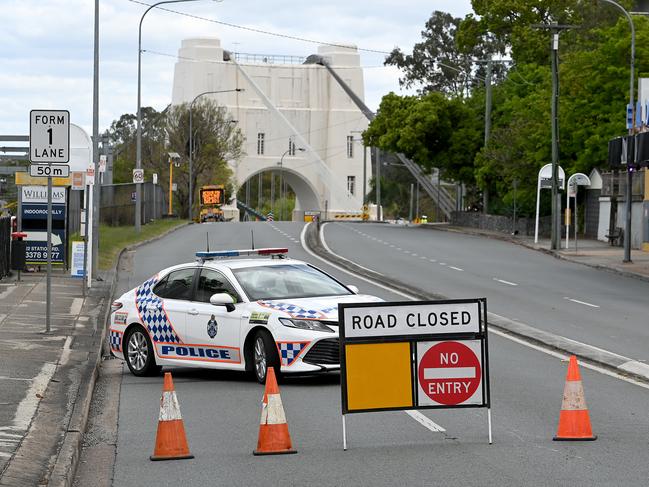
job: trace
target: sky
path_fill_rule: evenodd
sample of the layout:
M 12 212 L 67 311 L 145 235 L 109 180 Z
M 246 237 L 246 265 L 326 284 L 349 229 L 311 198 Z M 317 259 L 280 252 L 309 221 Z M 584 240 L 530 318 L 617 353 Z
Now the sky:
M 199 0 L 162 6 L 188 15 L 152 9 L 144 18 L 142 33 L 142 48 L 147 51 L 142 54 L 142 105 L 162 109 L 170 103 L 175 59 L 182 39 L 205 36 L 218 37 L 225 49 L 237 52 L 305 56 L 315 53 L 320 42 L 355 44 L 361 49 L 389 52 L 397 46 L 408 53 L 419 40 L 426 21 L 434 10 L 446 11 L 460 18 L 471 11 L 470 0 L 319 0 L 290 1 L 286 0 Z M 29 131 L 29 111 L 33 109 L 58 109 L 71 111 L 71 121 L 92 134 L 94 0 L 2 0 L 2 28 L 0 32 L 0 135 L 27 135 Z M 137 109 L 137 46 L 138 24 L 143 13 L 154 0 L 100 0 L 99 132 L 103 131 L 124 113 L 135 113 Z M 383 66 L 385 54 L 361 51 L 361 64 L 365 68 L 366 104 L 375 111 L 383 95 L 391 91 L 401 93 L 398 82 L 399 72 L 396 68 Z M 260 33 L 254 29 L 315 41 L 310 42 Z

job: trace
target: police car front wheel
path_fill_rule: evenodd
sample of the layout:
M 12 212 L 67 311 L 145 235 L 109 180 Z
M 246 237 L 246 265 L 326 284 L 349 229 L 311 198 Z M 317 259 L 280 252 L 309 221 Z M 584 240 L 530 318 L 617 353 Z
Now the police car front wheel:
M 126 361 L 131 373 L 137 376 L 148 376 L 157 375 L 160 371 L 161 367 L 156 365 L 152 345 L 147 333 L 141 327 L 135 327 L 130 330 L 126 339 Z
M 279 359 L 274 341 L 268 332 L 261 330 L 256 334 L 253 346 L 254 374 L 259 383 L 264 384 L 266 379 L 266 375 L 268 367 L 274 367 L 276 372 L 279 372 Z

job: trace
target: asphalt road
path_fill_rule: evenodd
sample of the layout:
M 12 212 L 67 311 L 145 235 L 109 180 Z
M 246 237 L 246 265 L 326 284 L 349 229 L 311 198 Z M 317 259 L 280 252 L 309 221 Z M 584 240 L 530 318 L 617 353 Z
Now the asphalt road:
M 472 409 L 421 412 L 446 431 L 432 432 L 404 412 L 360 414 L 347 416 L 348 451 L 342 451 L 339 375 L 284 380 L 280 387 L 289 427 L 298 454 L 255 458 L 251 453 L 256 445 L 263 387 L 240 373 L 187 369 L 174 370 L 174 380 L 191 450 L 196 459 L 170 462 L 149 462 L 153 450 L 163 377 L 137 378 L 122 367 L 115 463 L 111 485 L 315 485 L 647 485 L 649 471 L 646 456 L 649 420 L 647 388 L 581 367 L 594 432 L 600 436 L 596 442 L 552 442 L 558 419 L 567 364 L 559 358 L 491 334 L 490 361 L 494 444 L 488 445 L 486 410 Z M 531 264 L 538 258 L 532 250 L 519 254 L 517 248 L 491 250 L 492 241 L 464 243 L 459 235 L 448 236 L 444 246 L 426 239 L 439 235 L 435 232 L 416 234 L 386 227 L 358 226 L 364 233 L 377 230 L 387 245 L 337 225 L 327 228 L 327 238 L 331 247 L 364 265 L 413 281 L 434 285 L 434 290 L 450 297 L 488 297 L 490 310 L 506 315 L 504 306 L 509 302 L 521 322 L 538 317 L 520 300 L 531 293 L 530 301 L 543 303 L 548 296 L 538 296 L 539 290 L 553 287 L 539 277 L 552 274 L 543 262 L 539 270 Z M 310 261 L 364 291 L 393 301 L 404 298 L 343 273 L 310 257 L 299 244 L 302 223 L 244 223 L 191 226 L 136 251 L 125 263 L 119 284 L 121 291 L 140 283 L 159 269 L 193 259 L 194 250 L 204 250 L 205 230 L 209 231 L 211 249 L 249 247 L 250 229 L 254 229 L 255 246 L 288 246 L 291 257 Z M 573 311 L 559 291 L 552 302 L 536 311 L 564 324 L 591 310 Z M 459 254 L 463 247 L 474 248 L 476 258 Z M 417 256 L 394 252 L 390 245 L 415 252 Z M 490 292 L 483 280 L 504 286 Z M 493 281 L 494 277 L 520 284 L 516 287 Z M 443 259 L 444 266 L 420 259 L 426 254 L 428 259 Z M 606 273 L 597 272 L 590 281 Z M 466 278 L 460 282 L 453 273 Z
M 489 311 L 526 324 L 644 362 L 649 361 L 649 318 L 647 312 L 648 282 L 557 259 L 549 255 L 507 242 L 452 232 L 435 231 L 423 228 L 380 224 L 329 223 L 325 227 L 324 238 L 332 251 L 359 264 L 423 289 L 441 294 L 449 298 L 487 297 Z

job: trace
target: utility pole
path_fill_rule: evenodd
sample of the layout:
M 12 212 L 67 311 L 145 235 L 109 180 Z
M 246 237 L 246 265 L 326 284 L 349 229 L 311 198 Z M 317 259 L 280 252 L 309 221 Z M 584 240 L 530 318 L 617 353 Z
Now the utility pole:
M 561 216 L 560 212 L 561 208 L 561 196 L 559 192 L 559 130 L 558 117 L 559 85 L 558 62 L 559 34 L 562 30 L 567 30 L 575 27 L 571 25 L 560 25 L 555 22 L 551 24 L 536 24 L 531 26 L 536 28 L 549 29 L 551 33 L 552 96 L 551 107 L 552 149 L 552 170 L 551 233 L 551 249 L 556 250 L 560 249 L 561 241 Z
M 486 87 L 485 125 L 484 146 L 486 149 L 490 138 L 491 124 L 492 96 L 492 66 L 493 62 L 491 58 L 487 60 L 487 70 L 485 83 Z M 488 183 L 483 190 L 483 213 L 488 214 L 489 196 L 489 192 Z
M 92 277 L 96 277 L 98 266 L 99 219 L 100 215 L 100 198 L 101 188 L 99 174 L 99 151 L 98 146 L 99 132 L 98 128 L 99 120 L 99 0 L 95 0 L 94 31 L 94 52 L 93 95 L 93 125 L 92 148 L 92 159 L 95 168 L 94 175 L 94 182 L 92 208 L 92 213 L 93 217 L 92 222 L 92 234 L 94 237 L 90 243 L 92 251 L 91 253 L 93 265 L 91 269 Z

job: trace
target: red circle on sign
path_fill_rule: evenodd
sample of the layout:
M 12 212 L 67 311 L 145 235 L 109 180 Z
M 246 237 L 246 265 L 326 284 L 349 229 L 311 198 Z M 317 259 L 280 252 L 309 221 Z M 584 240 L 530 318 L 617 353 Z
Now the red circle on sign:
M 459 342 L 450 341 L 438 343 L 424 353 L 419 363 L 418 374 L 420 387 L 429 398 L 437 403 L 445 405 L 458 405 L 468 400 L 476 391 L 480 383 L 482 375 L 480 362 L 473 350 Z

